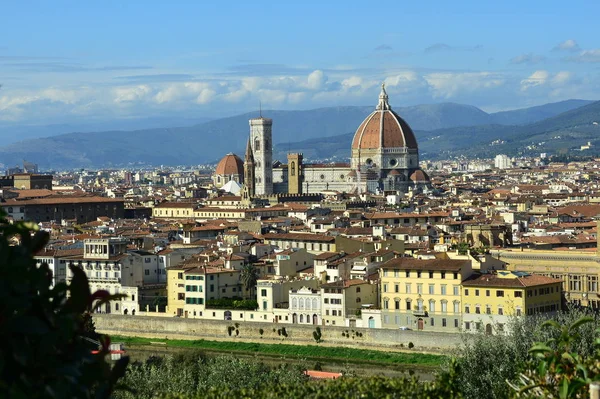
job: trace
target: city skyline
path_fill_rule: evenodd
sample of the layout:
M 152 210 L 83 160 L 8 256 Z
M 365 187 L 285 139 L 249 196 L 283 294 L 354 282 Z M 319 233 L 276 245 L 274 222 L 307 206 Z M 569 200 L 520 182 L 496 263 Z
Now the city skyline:
M 283 4 L 264 1 L 252 4 L 238 3 L 226 10 L 222 6 L 190 3 L 169 4 L 132 2 L 95 4 L 63 2 L 7 5 L 0 37 L 0 126 L 15 123 L 62 123 L 156 117 L 202 118 L 226 116 L 257 109 L 260 101 L 264 109 L 310 109 L 328 106 L 367 105 L 383 81 L 397 107 L 425 103 L 454 102 L 473 105 L 490 112 L 530 106 L 574 98 L 595 100 L 600 84 L 600 44 L 594 33 L 594 19 L 600 6 L 589 1 L 581 9 L 548 2 L 484 4 L 469 1 L 450 5 L 434 2 L 426 6 L 381 2 L 375 7 L 350 2 Z

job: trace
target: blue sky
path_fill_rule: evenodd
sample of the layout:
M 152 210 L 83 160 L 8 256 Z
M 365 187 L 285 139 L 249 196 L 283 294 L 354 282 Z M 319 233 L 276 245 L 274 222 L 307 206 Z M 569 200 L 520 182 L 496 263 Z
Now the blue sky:
M 259 101 L 269 109 L 304 109 L 342 105 L 375 105 L 381 81 L 386 82 L 392 106 L 442 102 L 455 102 L 475 105 L 487 111 L 511 109 L 574 98 L 600 100 L 600 37 L 598 29 L 600 1 L 418 1 L 232 1 L 228 2 L 180 1 L 53 1 L 4 2 L 0 37 L 0 123 L 65 123 L 77 121 L 165 116 L 196 117 L 225 116 L 256 109 Z

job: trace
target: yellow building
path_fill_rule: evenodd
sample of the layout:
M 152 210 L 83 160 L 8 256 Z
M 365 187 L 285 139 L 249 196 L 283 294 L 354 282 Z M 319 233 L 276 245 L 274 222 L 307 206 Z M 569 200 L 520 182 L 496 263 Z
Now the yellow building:
M 205 309 L 207 300 L 226 298 L 243 297 L 244 294 L 240 280 L 240 271 L 226 268 L 192 266 L 181 265 L 167 268 L 168 312 L 176 316 L 189 318 L 202 317 Z
M 486 334 L 505 331 L 505 327 L 511 316 L 522 316 L 543 313 L 555 313 L 561 309 L 561 280 L 539 275 L 531 274 L 524 272 L 499 271 L 494 273 L 474 274 L 462 283 L 463 327 L 465 331 L 477 331 L 485 329 Z
M 154 207 L 152 214 L 154 218 L 175 219 L 180 218 L 185 218 L 190 219 L 194 217 L 194 211 L 197 206 L 193 203 L 183 202 L 165 202 Z
M 600 309 L 600 292 L 599 288 L 600 268 L 600 254 L 595 251 L 583 250 L 532 250 L 528 249 L 514 250 L 503 249 L 493 252 L 493 256 L 507 263 L 507 270 L 517 270 L 546 276 L 562 280 L 562 290 L 567 301 L 576 305 L 587 306 L 596 309 Z
M 185 294 L 185 285 L 184 274 L 185 270 L 191 268 L 179 265 L 166 268 L 167 276 L 167 312 L 177 316 L 184 316 Z
M 397 328 L 401 327 L 421 330 L 455 332 L 461 327 L 461 282 L 469 277 L 472 273 L 471 260 L 429 259 L 421 259 L 401 257 L 386 261 L 380 268 L 380 292 L 383 328 Z

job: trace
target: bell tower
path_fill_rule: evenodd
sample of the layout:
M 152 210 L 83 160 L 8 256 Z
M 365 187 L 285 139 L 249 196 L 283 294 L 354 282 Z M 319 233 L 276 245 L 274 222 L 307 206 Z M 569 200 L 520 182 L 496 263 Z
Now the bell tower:
M 303 153 L 291 153 L 287 155 L 288 161 L 288 194 L 302 194 L 303 168 Z
M 261 117 L 249 120 L 250 128 L 250 143 L 255 165 L 254 169 L 255 173 L 255 195 L 273 194 L 272 152 L 272 119 L 265 118 Z
M 251 146 L 251 140 L 249 137 L 247 144 L 244 165 L 244 184 L 247 188 L 247 192 L 250 197 L 253 197 L 255 194 L 255 163 Z

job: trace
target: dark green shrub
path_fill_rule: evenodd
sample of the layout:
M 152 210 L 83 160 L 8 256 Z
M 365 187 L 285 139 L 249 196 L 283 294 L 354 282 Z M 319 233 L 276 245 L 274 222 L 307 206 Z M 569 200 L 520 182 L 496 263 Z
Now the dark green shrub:
M 32 254 L 44 248 L 49 238 L 47 232 L 35 231 L 37 225 L 20 222 L 11 224 L 6 220 L 4 212 L 0 211 L 0 398 L 106 398 L 110 396 L 119 378 L 123 376 L 129 359 L 124 357 L 112 366 L 107 362 L 110 340 L 107 336 L 97 336 L 89 313 L 96 307 L 119 297 L 109 295 L 107 291 L 90 292 L 88 281 L 84 271 L 77 267 L 70 267 L 72 275 L 70 285 L 60 281 L 52 288 L 52 272 L 46 263 L 38 268 Z M 100 341 L 100 347 L 82 338 L 86 336 Z M 100 349 L 97 355 L 91 351 Z

